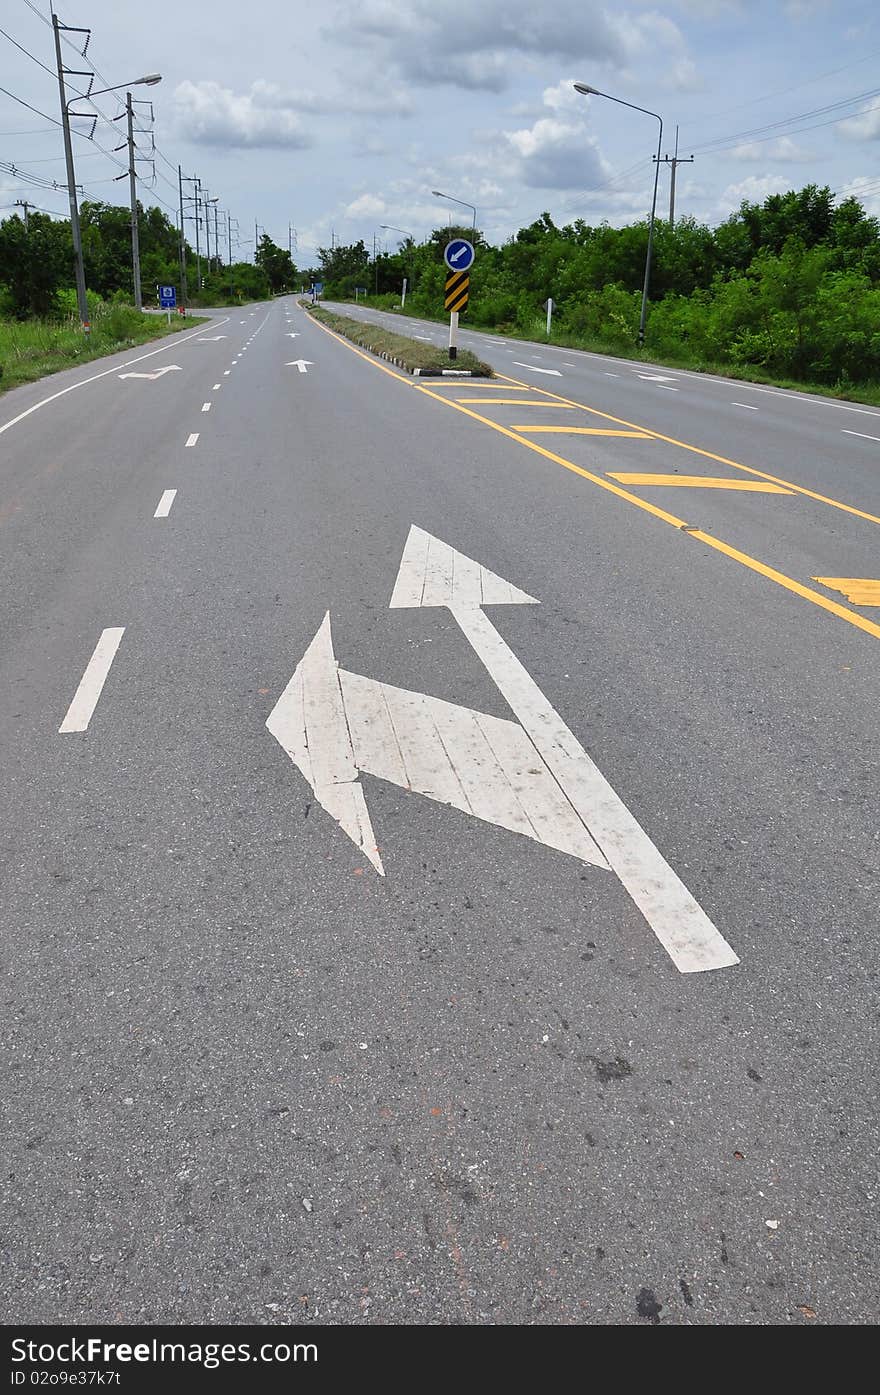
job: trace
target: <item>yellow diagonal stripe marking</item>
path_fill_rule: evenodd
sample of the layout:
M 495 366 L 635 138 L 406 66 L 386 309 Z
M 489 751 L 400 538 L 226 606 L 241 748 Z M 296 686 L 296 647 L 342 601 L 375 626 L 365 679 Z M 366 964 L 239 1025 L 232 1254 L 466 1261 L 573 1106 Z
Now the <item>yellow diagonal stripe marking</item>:
M 317 320 L 311 322 L 348 351 L 401 384 L 465 415 L 619 498 L 647 514 L 679 530 L 682 536 L 716 551 L 791 593 L 876 639 L 880 639 L 880 625 L 743 552 L 701 530 L 691 530 L 686 522 L 651 502 L 590 471 L 513 431 L 507 426 L 472 411 L 466 406 L 441 396 L 433 390 L 381 362 Z M 621 420 L 592 409 L 583 409 L 610 420 Z M 684 447 L 704 455 L 709 454 L 695 447 Z M 795 492 L 811 494 L 798 486 L 794 486 Z M 844 505 L 838 505 L 850 512 L 861 512 Z M 869 520 L 880 523 L 880 519 L 864 514 Z M 656 439 L 671 440 L 655 432 Z M 722 460 L 722 463 L 736 466 L 736 462 Z M 835 502 L 816 495 L 826 503 Z
M 690 487 L 777 494 L 790 494 L 795 492 L 774 483 L 742 480 L 731 477 L 713 477 L 633 472 L 608 472 L 611 477 L 622 483 L 633 485 L 672 487 Z
M 491 404 L 496 405 L 511 405 L 552 409 L 573 410 L 573 404 L 553 402 L 517 399 L 469 397 L 457 399 L 462 402 Z
M 534 425 L 520 424 L 513 425 L 511 429 L 527 432 L 531 434 L 546 433 L 568 434 L 607 437 L 620 437 L 636 439 L 654 439 L 650 432 L 623 430 L 550 425 Z
M 813 579 L 829 588 L 840 592 L 853 604 L 871 607 L 880 607 L 880 579 L 828 577 L 814 577 Z

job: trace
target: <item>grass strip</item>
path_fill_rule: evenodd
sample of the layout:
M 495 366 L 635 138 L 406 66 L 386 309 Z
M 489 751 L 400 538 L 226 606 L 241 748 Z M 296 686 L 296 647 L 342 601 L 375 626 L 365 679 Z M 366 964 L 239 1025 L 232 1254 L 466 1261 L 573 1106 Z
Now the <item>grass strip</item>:
M 173 316 L 170 328 L 164 315 L 141 314 L 132 306 L 111 306 L 106 312 L 95 315 L 91 335 L 85 336 L 78 322 L 32 319 L 22 321 L 0 318 L 0 392 L 86 362 L 187 329 L 204 322 L 204 318 Z
M 454 364 L 450 361 L 447 351 L 430 344 L 422 343 L 375 325 L 335 314 L 322 306 L 301 302 L 308 311 L 323 324 L 358 345 L 380 356 L 411 373 L 417 372 L 440 373 L 445 369 L 471 373 L 476 376 L 493 377 L 494 370 L 468 350 L 460 350 Z

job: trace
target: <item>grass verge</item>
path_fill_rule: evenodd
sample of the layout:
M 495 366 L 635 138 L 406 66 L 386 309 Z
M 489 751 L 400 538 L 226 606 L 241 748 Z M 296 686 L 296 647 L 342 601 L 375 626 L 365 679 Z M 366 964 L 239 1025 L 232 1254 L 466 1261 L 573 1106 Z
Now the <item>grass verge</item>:
M 201 318 L 173 316 L 170 329 L 164 316 L 141 314 L 133 306 L 115 305 L 95 317 L 91 334 L 85 337 L 77 322 L 57 322 L 37 319 L 22 321 L 0 319 L 0 392 L 97 358 L 187 329 L 205 321 Z
M 493 369 L 469 351 L 460 350 L 454 364 L 450 362 L 447 352 L 432 345 L 422 343 L 374 325 L 335 314 L 318 305 L 301 302 L 308 311 L 323 324 L 353 342 L 411 372 L 419 370 L 437 373 L 450 368 L 488 377 L 494 376 Z
M 654 353 L 647 344 L 642 350 L 629 352 L 619 340 L 595 338 L 554 331 L 549 338 L 543 332 L 529 335 L 522 329 L 508 324 L 495 325 L 469 319 L 461 328 L 494 335 L 523 343 L 542 343 L 564 348 L 594 353 L 626 363 L 646 363 L 674 370 L 678 369 L 861 404 L 880 407 L 880 383 L 874 382 L 855 384 L 849 382 L 833 384 L 803 381 L 773 374 L 755 365 L 738 365 L 712 361 L 686 353 Z M 361 298 L 360 304 L 391 314 L 405 314 L 398 305 L 389 306 L 381 300 Z M 446 324 L 448 317 L 430 314 L 420 309 L 412 309 L 412 317 L 433 323 Z

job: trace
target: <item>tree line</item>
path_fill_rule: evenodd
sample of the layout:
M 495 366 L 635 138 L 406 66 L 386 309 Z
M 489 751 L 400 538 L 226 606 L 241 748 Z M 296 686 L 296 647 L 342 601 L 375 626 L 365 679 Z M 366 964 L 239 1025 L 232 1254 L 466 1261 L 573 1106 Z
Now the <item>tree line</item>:
M 880 381 L 880 225 L 854 197 L 838 203 L 830 189 L 813 186 L 770 196 L 760 203 L 743 202 L 738 211 L 714 229 L 685 216 L 672 227 L 664 220 L 656 223 L 646 346 L 654 356 L 699 367 L 760 368 L 775 376 L 820 385 L 861 384 Z M 400 302 L 403 278 L 408 280 L 407 306 L 417 313 L 442 316 L 444 276 L 443 248 L 452 235 L 468 237 L 478 245 L 467 315 L 469 323 L 538 338 L 545 335 L 544 303 L 553 297 L 555 334 L 609 352 L 631 353 L 636 343 L 648 231 L 647 219 L 619 228 L 577 220 L 559 228 L 547 212 L 500 246 L 492 246 L 469 228 L 436 229 L 423 244 L 406 240 L 397 253 L 372 259 L 363 242 L 318 251 L 325 295 L 352 299 L 358 286 L 389 306 Z
M 31 211 L 26 221 L 14 216 L 0 221 L 0 313 L 17 318 L 62 316 L 72 308 L 71 297 L 75 281 L 73 246 L 70 221 Z M 299 274 L 289 254 L 264 234 L 257 245 L 256 264 L 244 262 L 224 265 L 217 256 L 199 256 L 185 244 L 186 274 L 189 304 L 213 305 L 259 299 L 281 291 L 299 289 Z M 86 282 L 92 300 L 133 299 L 130 209 L 86 200 L 79 211 Z M 159 207 L 138 207 L 138 226 L 143 304 L 157 303 L 156 287 L 163 284 L 175 285 L 182 300 L 179 231 Z

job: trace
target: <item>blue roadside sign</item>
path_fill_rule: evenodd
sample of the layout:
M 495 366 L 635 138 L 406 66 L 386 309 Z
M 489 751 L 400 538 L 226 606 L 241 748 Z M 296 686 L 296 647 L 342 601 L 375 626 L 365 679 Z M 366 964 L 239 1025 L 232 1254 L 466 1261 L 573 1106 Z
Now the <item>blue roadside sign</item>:
M 450 271 L 461 272 L 469 270 L 475 261 L 475 250 L 472 243 L 462 238 L 456 238 L 449 242 L 444 251 L 444 260 Z
M 174 308 L 176 305 L 176 286 L 159 286 L 160 298 L 160 306 L 165 309 Z

